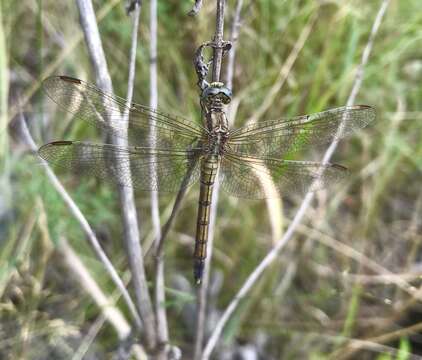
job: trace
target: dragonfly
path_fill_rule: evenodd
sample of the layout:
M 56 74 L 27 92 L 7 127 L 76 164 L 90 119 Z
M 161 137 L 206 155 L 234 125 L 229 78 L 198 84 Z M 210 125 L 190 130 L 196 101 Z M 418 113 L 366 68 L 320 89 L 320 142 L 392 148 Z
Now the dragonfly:
M 328 143 L 353 134 L 375 119 L 375 109 L 366 105 L 358 105 L 335 108 L 314 114 L 259 122 L 234 129 L 229 128 L 225 108 L 231 102 L 232 92 L 222 83 L 211 83 L 203 89 L 200 100 L 203 116 L 203 124 L 135 103 L 127 103 L 123 98 L 105 93 L 94 85 L 78 79 L 66 76 L 54 76 L 44 80 L 43 87 L 46 93 L 60 108 L 116 137 L 127 139 L 127 145 L 122 145 L 76 141 L 56 141 L 48 143 L 39 148 L 39 155 L 49 163 L 81 175 L 91 175 L 120 186 L 128 186 L 144 191 L 176 192 L 189 186 L 199 180 L 200 184 L 193 271 L 196 284 L 201 284 L 206 256 L 212 194 L 218 174 L 222 190 L 239 198 L 262 199 L 272 196 L 266 187 L 270 183 L 276 196 L 293 193 L 300 194 L 321 189 L 344 178 L 348 170 L 339 164 L 308 161 L 291 160 L 293 154 L 315 145 Z M 122 121 L 122 113 L 129 114 L 128 121 Z

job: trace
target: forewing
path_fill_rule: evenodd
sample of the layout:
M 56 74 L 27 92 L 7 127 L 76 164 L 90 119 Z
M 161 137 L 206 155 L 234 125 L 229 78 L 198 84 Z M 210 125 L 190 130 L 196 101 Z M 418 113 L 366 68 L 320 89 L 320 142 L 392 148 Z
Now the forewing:
M 347 173 L 347 169 L 342 166 L 335 164 L 323 164 L 315 162 L 301 161 L 281 160 L 269 158 L 262 158 L 230 153 L 224 155 L 222 162 L 222 187 L 224 191 L 233 196 L 252 199 L 261 199 L 285 195 L 293 193 L 302 195 L 309 191 L 315 191 L 323 188 L 342 179 Z
M 228 143 L 228 145 L 233 152 L 247 154 L 255 156 L 260 156 L 280 158 L 288 154 L 293 153 L 313 145 L 328 143 L 335 139 L 339 139 L 351 135 L 357 130 L 364 127 L 369 123 L 374 120 L 376 115 L 375 111 L 372 107 L 364 105 L 355 105 L 357 106 L 341 107 L 310 115 L 302 116 L 289 119 L 284 119 L 262 122 L 240 128 L 232 131 Z
M 62 76 L 55 76 L 46 79 L 43 83 L 43 87 L 48 96 L 64 110 L 73 114 L 78 118 L 106 131 L 116 136 L 124 138 L 128 137 L 130 143 L 147 147 L 148 146 L 170 149 L 185 149 L 198 141 L 204 131 L 202 127 L 188 120 L 161 112 L 143 105 L 133 103 L 127 107 L 125 99 L 105 93 L 95 86 L 78 79 Z M 125 111 L 129 113 L 128 123 L 122 120 L 122 115 Z
M 92 175 L 109 182 L 122 186 L 128 186 L 147 191 L 173 192 L 178 190 L 182 187 L 188 186 L 198 179 L 199 175 L 198 159 L 200 153 L 194 149 L 187 151 L 183 150 L 177 151 L 161 150 L 139 147 L 124 147 L 107 144 L 96 144 L 73 141 L 57 141 L 42 146 L 39 150 L 39 155 L 49 163 L 81 175 Z M 189 178 L 185 175 L 189 173 Z

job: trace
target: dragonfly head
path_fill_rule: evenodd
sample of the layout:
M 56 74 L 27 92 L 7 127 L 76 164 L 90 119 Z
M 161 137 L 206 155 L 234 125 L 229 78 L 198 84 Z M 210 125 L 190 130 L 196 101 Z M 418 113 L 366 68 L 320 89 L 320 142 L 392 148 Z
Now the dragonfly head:
M 232 96 L 232 92 L 229 88 L 225 87 L 223 83 L 219 82 L 214 82 L 204 89 L 201 95 L 201 100 L 207 103 L 210 103 L 216 100 L 222 101 L 220 102 L 224 104 L 229 104 L 231 100 Z

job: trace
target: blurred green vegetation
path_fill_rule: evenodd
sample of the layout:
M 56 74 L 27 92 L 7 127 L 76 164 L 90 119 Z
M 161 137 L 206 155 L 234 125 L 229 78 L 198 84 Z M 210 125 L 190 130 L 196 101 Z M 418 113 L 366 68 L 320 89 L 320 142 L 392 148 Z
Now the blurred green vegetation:
M 251 343 L 264 359 L 410 359 L 409 354 L 422 355 L 418 325 L 422 318 L 416 291 L 421 286 L 422 136 L 422 5 L 420 0 L 392 1 L 376 38 L 356 103 L 373 105 L 377 110 L 377 121 L 352 138 L 341 142 L 334 160 L 350 168 L 351 176 L 338 186 L 319 192 L 300 230 L 238 310 L 226 328 L 218 356 Z M 7 127 L 19 110 L 23 111 L 38 145 L 52 140 L 67 139 L 102 141 L 101 134 L 57 110 L 38 88 L 41 80 L 51 74 L 65 74 L 94 82 L 74 2 L 45 0 L 1 1 L 0 30 L 0 322 L 0 359 L 70 359 L 101 312 L 64 264 L 57 247 L 62 237 L 67 239 L 107 296 L 116 289 L 94 256 L 79 226 L 49 183 L 38 160 L 15 138 L 8 137 Z M 361 56 L 381 1 L 348 0 L 342 1 L 274 1 L 245 1 L 237 47 L 233 92 L 238 106 L 234 126 L 242 126 L 269 96 L 268 91 L 278 80 L 280 71 L 312 15 L 318 11 L 316 21 L 285 82 L 259 120 L 311 113 L 346 103 Z M 196 76 L 191 62 L 197 45 L 210 39 L 214 30 L 214 2 L 207 1 L 197 18 L 186 17 L 193 1 L 158 1 L 158 74 L 159 108 L 200 122 Z M 273 245 L 267 203 L 231 198 L 221 193 L 218 211 L 213 269 L 224 280 L 211 308 L 215 314 L 224 309 L 243 281 Z M 115 189 L 96 180 L 57 173 L 97 233 L 108 255 L 122 274 L 127 270 L 119 211 Z M 125 97 L 131 25 L 122 1 L 94 1 L 97 13 L 101 15 L 99 26 L 116 94 Z M 176 273 L 191 281 L 191 251 L 194 234 L 198 189 L 195 185 L 187 195 L 166 244 L 166 266 L 169 288 Z M 168 302 L 171 340 L 188 354 L 192 351 L 192 327 L 184 313 L 195 302 L 189 292 L 169 289 Z M 149 104 L 149 2 L 143 1 L 134 101 Z M 119 341 L 112 327 L 105 322 L 86 358 L 105 358 L 115 351 Z M 136 193 L 143 244 L 152 238 L 148 195 Z M 285 193 L 281 223 L 288 225 L 302 199 Z M 174 197 L 160 196 L 162 223 L 167 219 Z M 229 35 L 235 0 L 227 3 L 225 37 Z M 300 155 L 313 161 L 321 158 L 322 151 Z M 148 275 L 153 273 L 153 259 L 148 259 Z M 414 293 L 396 285 L 405 282 Z M 125 304 L 118 302 L 119 308 L 127 315 Z M 371 262 L 379 265 L 377 274 Z

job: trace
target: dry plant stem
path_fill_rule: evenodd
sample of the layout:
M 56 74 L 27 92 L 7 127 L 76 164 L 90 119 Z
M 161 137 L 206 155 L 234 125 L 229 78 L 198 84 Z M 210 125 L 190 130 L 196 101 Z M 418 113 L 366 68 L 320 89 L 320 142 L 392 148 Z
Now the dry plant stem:
M 133 92 L 135 80 L 136 68 L 136 53 L 137 49 L 138 37 L 139 19 L 141 11 L 141 6 L 136 2 L 134 6 L 134 11 L 131 12 L 133 18 L 133 22 L 131 38 L 131 44 L 129 64 L 128 79 L 128 83 L 126 101 L 127 106 L 123 115 L 122 120 L 126 122 L 129 120 L 129 108 L 133 98 Z
M 212 255 L 212 251 L 214 232 L 215 220 L 217 209 L 219 185 L 218 174 L 217 174 L 212 196 L 212 198 L 210 225 L 208 229 L 209 235 L 207 246 L 207 256 L 205 260 L 204 272 L 201 285 L 197 290 L 197 303 L 196 326 L 196 332 L 194 352 L 194 359 L 198 360 L 202 358 L 202 354 L 206 323 L 207 296 L 209 284 L 210 272 L 210 267 Z M 225 0 L 217 0 L 216 19 L 216 27 L 214 39 L 213 65 L 211 77 L 213 82 L 219 81 L 220 77 L 223 50 L 222 47 L 223 42 L 224 20 Z
M 296 229 L 297 232 L 303 234 L 310 239 L 314 239 L 320 243 L 351 259 L 352 259 L 379 275 L 373 275 L 369 276 L 361 275 L 347 275 L 361 283 L 376 281 L 377 282 L 382 282 L 390 284 L 394 284 L 399 288 L 411 295 L 413 299 L 420 301 L 422 300 L 421 294 L 417 292 L 419 291 L 405 280 L 402 276 L 393 273 L 376 262 L 353 248 L 321 232 L 315 228 L 311 228 L 303 224 L 299 224 Z M 418 276 L 417 274 L 408 274 L 414 278 Z
M 212 66 L 213 64 L 212 73 L 212 81 L 217 83 L 220 79 L 220 76 L 222 60 L 223 49 L 222 48 L 223 42 L 224 20 L 225 0 L 217 0 L 217 7 L 216 14 L 217 12 L 216 21 L 216 29 L 214 39 L 213 41 L 214 43 L 213 59 Z
M 187 14 L 190 16 L 196 16 L 198 14 L 202 7 L 202 0 L 195 0 L 195 3 L 193 7 L 189 13 Z
M 74 353 L 71 360 L 82 360 L 86 358 L 86 355 L 94 341 L 104 324 L 107 319 L 103 311 L 91 325 L 90 325 L 78 347 Z M 140 360 L 145 360 L 147 356 L 144 349 L 141 345 L 137 344 L 132 344 L 132 353 L 135 359 Z M 120 297 L 120 291 L 113 291 L 109 299 L 112 304 L 116 304 Z M 123 280 L 126 285 L 129 281 L 130 276 L 123 276 Z M 133 339 L 130 337 L 125 338 L 127 339 L 122 339 L 122 341 L 129 341 Z M 65 244 L 68 246 L 70 244 Z M 124 274 L 129 275 L 129 273 Z
M 165 344 L 169 341 L 167 318 L 165 306 L 164 260 L 162 256 L 158 256 L 156 261 L 155 286 L 155 311 L 157 323 L 157 339 L 158 345 Z M 150 0 L 150 67 L 149 71 L 150 75 L 150 107 L 155 109 L 158 105 L 157 67 L 157 0 Z M 161 230 L 159 209 L 158 192 L 153 191 L 151 194 L 151 214 L 155 239 L 155 251 L 158 252 L 161 236 Z M 161 356 L 165 359 L 165 347 Z M 152 141 L 154 141 L 156 134 L 152 133 Z M 150 131 L 156 131 L 153 126 Z M 150 121 L 154 121 L 152 118 Z M 154 167 L 152 170 L 155 171 Z
M 356 359 L 356 352 L 357 352 L 363 349 L 369 349 L 371 350 L 378 347 L 383 347 L 382 343 L 390 343 L 398 340 L 404 337 L 408 337 L 414 335 L 418 335 L 422 329 L 422 322 L 419 322 L 414 325 L 378 336 L 362 340 L 349 339 L 347 348 L 343 348 L 330 355 L 329 359 L 337 360 L 341 360 Z M 407 358 L 412 359 L 416 359 L 420 360 L 422 357 L 415 355 Z
M 77 277 L 78 282 L 93 299 L 102 312 L 105 318 L 111 323 L 118 335 L 119 339 L 125 339 L 130 333 L 131 327 L 122 314 L 114 305 L 113 301 L 106 296 L 92 277 L 88 270 L 77 255 L 64 238 L 60 238 L 59 249 L 64 261 L 71 271 L 72 275 Z
M 137 306 L 143 322 L 145 334 L 145 340 L 147 347 L 151 349 L 155 347 L 156 343 L 155 324 L 155 319 L 146 279 L 139 233 L 136 210 L 134 199 L 133 189 L 129 187 L 118 187 L 124 231 L 125 233 L 124 240 L 129 261 Z M 95 73 L 98 86 L 104 91 L 108 93 L 113 93 L 112 84 L 107 65 L 97 25 L 92 3 L 90 0 L 77 0 L 77 5 L 79 10 L 81 27 L 82 26 L 90 57 Z M 127 145 L 127 140 L 119 139 L 111 137 L 112 144 L 122 146 Z
M 237 0 L 235 11 L 231 28 L 230 40 L 232 47 L 228 55 L 228 59 L 226 71 L 226 86 L 230 89 L 232 89 L 233 82 L 234 68 L 236 51 L 236 47 L 237 41 L 239 34 L 239 29 L 241 24 L 240 19 L 241 12 L 243 5 L 243 0 Z
M 79 345 L 77 349 L 72 356 L 71 360 L 83 360 L 92 344 L 94 340 L 103 326 L 106 320 L 104 314 L 101 314 L 90 326 L 84 337 L 83 341 Z
M 226 323 L 237 307 L 239 303 L 251 289 L 264 271 L 268 268 L 295 233 L 296 229 L 302 220 L 314 197 L 314 193 L 307 193 L 292 222 L 283 236 L 269 253 L 265 257 L 253 272 L 249 276 L 241 288 L 230 303 L 215 327 L 213 332 L 204 350 L 203 359 L 208 359 L 216 345 L 219 338 Z M 383 17 L 391 0 L 384 0 L 381 5 L 375 18 L 369 38 L 362 55 L 361 62 L 358 68 L 353 86 L 347 102 L 349 106 L 353 104 L 362 83 L 364 70 L 373 46 L 375 37 L 381 24 Z M 333 141 L 328 148 L 324 155 L 323 162 L 327 163 L 333 154 L 336 148 L 338 141 Z
M 181 204 L 183 198 L 187 190 L 186 184 L 189 184 L 191 179 L 192 173 L 196 165 L 196 162 L 194 162 L 185 175 L 180 188 L 177 195 L 169 218 L 162 228 L 161 231 L 161 236 L 158 245 L 155 250 L 155 255 L 157 259 L 156 261 L 159 261 L 159 258 L 163 256 L 164 244 L 166 238 L 177 213 Z
M 200 307 L 198 310 L 198 323 L 205 323 L 206 313 L 206 304 L 207 294 L 206 292 L 209 286 L 210 272 L 209 270 L 213 253 L 214 230 L 217 217 L 220 183 L 219 178 L 217 175 L 213 191 L 210 213 L 210 219 L 207 249 L 208 256 L 205 260 L 205 265 L 202 286 L 200 290 L 200 297 L 201 301 L 199 301 Z M 237 0 L 235 15 L 233 19 L 230 42 L 233 43 L 229 53 L 229 59 L 226 70 L 226 86 L 231 89 L 233 80 L 234 68 L 235 61 L 236 40 L 238 36 L 238 31 L 240 23 L 240 14 L 243 2 L 243 0 Z M 202 338 L 201 345 L 202 346 L 203 339 Z M 206 326 L 202 326 L 203 329 Z
M 53 172 L 47 163 L 38 156 L 43 166 L 50 181 L 55 189 L 60 195 L 72 214 L 79 223 L 82 229 L 85 233 L 92 247 L 98 258 L 103 264 L 115 284 L 121 293 L 128 307 L 137 327 L 141 329 L 141 320 L 134 304 L 123 282 L 119 276 L 116 270 L 101 247 L 99 242 L 93 230 L 82 213 Z M 20 133 L 25 144 L 36 154 L 38 149 L 27 127 L 22 115 L 21 115 L 18 121 L 19 121 Z

